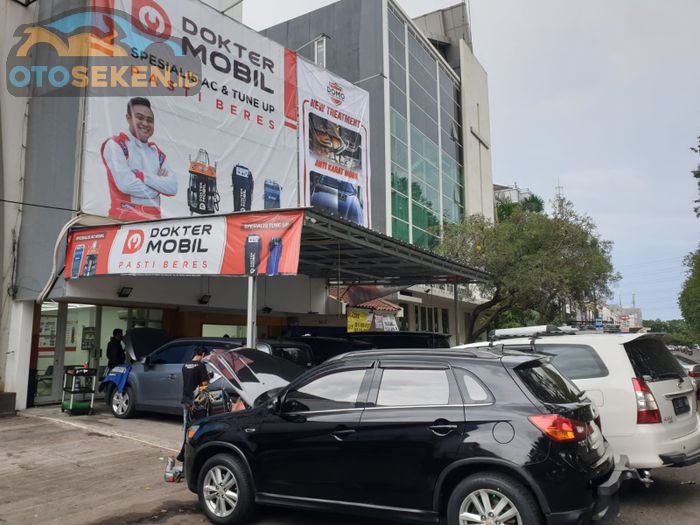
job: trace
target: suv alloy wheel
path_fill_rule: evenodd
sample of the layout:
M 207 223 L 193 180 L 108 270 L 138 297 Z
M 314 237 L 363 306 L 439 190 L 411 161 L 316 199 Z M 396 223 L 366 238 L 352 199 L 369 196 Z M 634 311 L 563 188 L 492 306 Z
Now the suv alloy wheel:
M 531 493 L 521 484 L 508 476 L 493 472 L 486 473 L 469 476 L 455 487 L 450 497 L 447 509 L 448 525 L 472 525 L 485 523 L 489 525 L 539 525 L 543 523 L 539 507 Z
M 254 502 L 253 489 L 247 471 L 240 461 L 229 454 L 217 454 L 206 461 L 201 470 L 197 486 L 200 506 L 212 523 L 219 525 L 235 525 L 244 522 L 252 509 Z
M 127 419 L 133 417 L 135 412 L 134 405 L 134 398 L 132 386 L 126 386 L 121 393 L 120 393 L 116 387 L 111 389 L 109 395 L 109 406 L 114 416 L 121 419 Z

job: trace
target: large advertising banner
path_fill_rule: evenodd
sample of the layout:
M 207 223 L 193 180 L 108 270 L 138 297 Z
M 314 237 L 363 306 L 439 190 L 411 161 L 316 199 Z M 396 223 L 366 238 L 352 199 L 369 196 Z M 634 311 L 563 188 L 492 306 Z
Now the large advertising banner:
M 101 96 L 91 84 L 88 93 L 83 165 L 81 210 L 85 213 L 128 221 L 224 214 L 233 212 L 298 207 L 296 105 L 285 104 L 286 94 L 295 93 L 296 81 L 288 50 L 196 0 L 93 0 L 93 8 L 111 8 L 133 21 L 141 22 L 184 55 L 197 58 L 201 63 L 201 76 L 197 88 L 185 96 L 163 94 L 162 88 L 150 97 L 140 91 L 129 96 Z M 128 55 L 155 71 L 149 79 L 156 83 L 157 69 L 171 67 L 166 58 L 132 38 L 122 42 Z
M 312 206 L 322 211 L 363 226 L 370 227 L 370 196 L 369 127 L 369 93 L 319 67 L 299 58 L 297 64 L 299 112 L 299 158 L 302 196 L 301 201 L 304 206 Z
M 201 217 L 85 228 L 69 233 L 64 278 L 73 279 L 105 275 L 182 275 L 269 276 L 297 274 L 304 212 L 298 211 L 236 214 L 218 217 Z

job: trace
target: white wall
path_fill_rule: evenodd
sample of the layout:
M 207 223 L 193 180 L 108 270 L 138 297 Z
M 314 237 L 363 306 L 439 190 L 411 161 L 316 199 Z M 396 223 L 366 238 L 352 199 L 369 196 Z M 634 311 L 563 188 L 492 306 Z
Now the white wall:
M 69 281 L 66 285 L 66 295 L 61 300 L 81 303 L 117 305 L 121 304 L 163 306 L 199 307 L 198 300 L 203 294 L 212 296 L 207 308 L 213 309 L 245 311 L 247 302 L 247 280 L 243 278 L 227 277 L 145 277 L 98 277 Z M 257 302 L 258 310 L 267 307 L 274 313 L 305 314 L 309 312 L 325 313 L 327 291 L 325 279 L 310 279 L 305 276 L 267 278 L 262 276 L 258 280 L 258 293 Z M 133 291 L 127 299 L 117 298 L 117 291 L 122 287 L 132 287 Z
M 465 42 L 461 39 L 460 44 L 463 124 L 466 207 L 466 214 L 481 214 L 490 219 L 494 219 L 494 207 L 493 184 L 491 160 L 491 144 L 488 87 L 488 78 L 486 72 Z
M 22 177 L 24 166 L 24 158 L 23 139 L 26 125 L 25 114 L 28 99 L 15 97 L 9 94 L 6 84 L 6 65 L 5 61 L 10 49 L 15 42 L 14 32 L 19 25 L 33 21 L 38 4 L 26 8 L 15 2 L 5 0 L 0 3 L 0 157 L 2 164 L 0 171 L 0 198 L 15 201 L 22 201 Z M 9 339 L 13 317 L 31 306 L 15 304 L 7 292 L 10 286 L 13 262 L 12 249 L 14 232 L 19 233 L 21 214 L 17 205 L 2 202 L 0 206 L 0 299 L 0 391 L 14 391 L 9 378 L 8 359 L 11 343 L 16 352 L 15 341 Z M 31 337 L 31 323 L 22 325 Z M 21 350 L 29 353 L 29 344 Z

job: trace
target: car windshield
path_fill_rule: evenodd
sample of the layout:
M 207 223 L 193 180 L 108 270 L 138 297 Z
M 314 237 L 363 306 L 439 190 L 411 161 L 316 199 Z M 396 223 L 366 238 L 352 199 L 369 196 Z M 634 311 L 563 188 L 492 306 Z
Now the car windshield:
M 683 378 L 686 374 L 677 360 L 660 340 L 647 338 L 634 340 L 624 345 L 626 351 L 635 372 L 637 378 L 642 378 L 646 377 L 654 381 L 673 379 L 678 377 Z

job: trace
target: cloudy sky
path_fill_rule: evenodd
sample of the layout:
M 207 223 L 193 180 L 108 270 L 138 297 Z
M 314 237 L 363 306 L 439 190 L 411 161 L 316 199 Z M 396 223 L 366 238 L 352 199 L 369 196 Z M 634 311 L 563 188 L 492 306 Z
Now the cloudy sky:
M 524 186 L 549 201 L 559 185 L 578 210 L 592 216 L 604 238 L 614 241 L 613 262 L 623 277 L 612 302 L 632 305 L 633 293 L 646 318 L 680 318 L 677 297 L 684 277 L 683 256 L 693 250 L 700 240 L 700 221 L 692 214 L 692 201 L 698 194 L 690 172 L 700 161 L 689 149 L 700 134 L 700 70 L 698 66 L 700 3 L 696 0 L 570 0 L 470 0 L 475 54 L 489 74 L 494 182 Z M 247 0 L 244 4 L 244 23 L 259 30 L 333 2 L 321 0 Z M 456 0 L 398 0 L 409 15 L 414 16 L 454 4 Z

